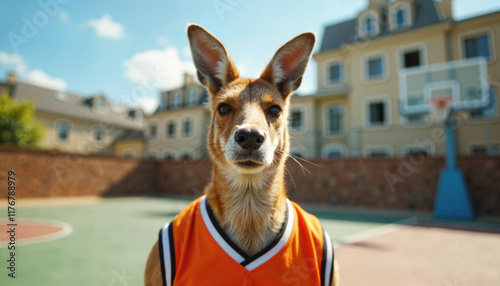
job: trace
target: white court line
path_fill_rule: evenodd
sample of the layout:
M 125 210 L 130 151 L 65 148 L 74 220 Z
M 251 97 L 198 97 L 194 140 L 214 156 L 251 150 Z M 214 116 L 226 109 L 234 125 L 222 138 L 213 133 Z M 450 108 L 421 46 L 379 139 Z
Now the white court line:
M 370 238 L 382 235 L 409 226 L 416 225 L 418 221 L 416 217 L 413 217 L 405 219 L 399 221 L 365 231 L 348 236 L 340 239 L 334 242 L 334 249 L 344 245 L 354 244 Z
M 17 227 L 19 232 L 19 228 L 23 223 L 27 224 L 42 225 L 47 225 L 61 228 L 61 231 L 33 237 L 18 239 L 16 241 L 16 245 L 28 245 L 60 239 L 69 235 L 73 232 L 73 227 L 69 224 L 65 222 L 53 220 L 39 219 L 16 219 L 18 225 Z M 2 240 L 0 243 L 0 248 L 7 248 L 9 241 L 7 240 Z M 7 225 L 8 222 L 6 220 L 2 220 L 0 223 Z

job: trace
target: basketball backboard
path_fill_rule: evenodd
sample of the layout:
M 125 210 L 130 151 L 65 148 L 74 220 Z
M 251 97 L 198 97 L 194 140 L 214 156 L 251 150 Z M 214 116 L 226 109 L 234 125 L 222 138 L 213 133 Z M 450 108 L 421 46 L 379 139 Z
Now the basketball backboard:
M 416 67 L 417 68 L 404 69 L 399 72 L 400 90 L 400 110 L 403 115 L 416 114 L 424 114 L 429 112 L 429 102 L 433 97 L 452 96 L 451 110 L 470 110 L 486 108 L 489 104 L 489 90 L 486 59 L 482 58 L 475 58 L 463 60 Z

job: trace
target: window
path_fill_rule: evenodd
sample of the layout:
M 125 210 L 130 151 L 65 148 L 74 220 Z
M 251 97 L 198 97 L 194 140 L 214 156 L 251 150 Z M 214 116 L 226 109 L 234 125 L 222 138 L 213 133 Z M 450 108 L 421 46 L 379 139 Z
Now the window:
M 408 115 L 404 116 L 404 117 L 405 122 L 403 123 L 410 125 L 425 124 L 429 122 L 429 115 L 427 114 L 411 114 L 413 115 Z
M 104 131 L 101 129 L 95 129 L 94 132 L 94 138 L 95 142 L 100 143 L 102 143 L 104 138 Z
M 404 9 L 402 8 L 398 8 L 395 15 L 395 28 L 400 28 L 404 26 L 406 22 L 406 13 Z
M 389 157 L 393 155 L 392 149 L 390 146 L 384 147 L 386 146 L 382 147 L 367 147 L 365 150 L 365 157 L 372 158 L 378 158 Z
M 290 117 L 289 121 L 290 127 L 292 131 L 302 131 L 304 128 L 304 112 L 302 108 L 292 108 L 291 112 L 290 113 Z
M 64 122 L 59 122 L 58 125 L 58 137 L 59 141 L 67 141 L 69 137 L 69 131 L 70 127 L 68 123 Z
M 167 138 L 175 138 L 176 134 L 176 122 L 174 121 L 169 121 L 167 124 L 167 131 L 166 129 Z
M 156 139 L 157 137 L 157 128 L 158 128 L 156 123 L 154 123 L 150 125 L 149 135 L 151 136 L 148 136 L 152 139 Z
M 489 43 L 489 39 L 488 35 L 480 35 L 482 36 L 469 37 L 464 39 L 464 41 L 463 46 L 464 44 L 465 58 L 485 57 L 487 59 L 491 59 L 490 48 Z
M 422 53 L 418 50 L 414 50 L 416 51 L 409 51 L 404 53 L 403 58 L 404 64 L 404 68 L 418 67 L 418 66 L 422 65 L 421 54 Z
M 370 37 L 374 35 L 376 31 L 375 28 L 375 22 L 373 18 L 372 17 L 368 17 L 365 21 L 364 28 L 365 35 Z
M 97 106 L 96 104 L 97 109 L 103 109 L 105 107 L 105 103 L 103 99 L 98 99 L 97 102 Z
M 171 100 L 171 104 L 172 108 L 177 108 L 181 107 L 182 103 L 182 100 L 180 92 L 175 92 L 172 96 Z
M 67 93 L 62 91 L 55 91 L 54 94 L 53 94 L 56 99 L 60 101 L 68 101 L 69 99 L 69 97 Z
M 323 158 L 328 159 L 343 158 L 346 156 L 346 152 L 345 147 L 340 144 L 332 144 L 330 145 L 325 147 L 323 150 L 322 154 Z
M 367 61 L 367 78 L 370 79 L 378 79 L 383 77 L 384 75 L 383 59 L 382 57 L 378 57 L 376 58 L 372 58 Z
M 164 96 L 160 96 L 160 100 L 158 108 L 159 111 L 162 111 L 166 109 L 166 104 Z
M 182 125 L 183 126 L 182 133 L 183 137 L 191 137 L 193 134 L 193 120 L 190 118 L 185 118 Z
M 471 155 L 500 155 L 500 145 L 496 144 L 493 144 L 489 147 L 485 145 L 473 145 L 470 147 L 470 151 Z M 489 148 L 489 152 L 488 151 Z
M 195 89 L 190 89 L 188 93 L 187 104 L 190 106 L 196 105 L 197 103 L 197 94 Z
M 327 112 L 326 129 L 326 134 L 332 135 L 336 135 L 342 133 L 343 125 L 343 120 L 342 107 L 338 106 L 333 106 L 329 108 L 328 108 Z
M 387 117 L 385 107 L 385 103 L 381 101 L 382 102 L 373 102 L 368 105 L 369 123 L 370 126 L 378 126 L 385 125 L 387 121 Z
M 330 84 L 334 84 L 341 83 L 343 80 L 343 65 L 340 63 L 332 63 L 327 66 L 327 83 Z
M 403 146 L 402 151 L 402 155 L 405 156 L 428 156 L 434 154 L 435 147 L 434 146 L 429 144 L 424 144 L 426 145 L 409 145 Z

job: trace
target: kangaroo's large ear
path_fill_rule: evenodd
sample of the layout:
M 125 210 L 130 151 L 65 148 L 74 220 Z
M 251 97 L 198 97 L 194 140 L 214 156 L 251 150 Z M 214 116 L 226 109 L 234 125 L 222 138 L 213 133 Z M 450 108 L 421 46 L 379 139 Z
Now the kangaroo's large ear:
M 261 75 L 261 78 L 273 84 L 281 93 L 285 97 L 286 97 L 300 86 L 304 72 L 311 56 L 315 41 L 315 35 L 309 31 L 308 33 L 304 33 L 294 38 L 285 44 L 280 48 L 278 50 L 264 71 Z
M 202 27 L 198 25 L 193 24 L 188 26 L 187 32 L 193 59 L 197 72 L 198 79 L 204 86 L 208 88 L 213 95 L 219 91 L 222 87 L 239 77 L 239 74 L 235 66 L 222 43 L 213 35 Z

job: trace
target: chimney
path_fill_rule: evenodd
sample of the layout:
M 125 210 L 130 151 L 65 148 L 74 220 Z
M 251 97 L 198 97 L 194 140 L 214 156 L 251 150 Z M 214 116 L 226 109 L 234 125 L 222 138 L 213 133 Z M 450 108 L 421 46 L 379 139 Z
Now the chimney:
M 436 0 L 437 3 L 443 17 L 443 20 L 452 20 L 453 18 L 452 4 L 452 0 Z
M 377 9 L 382 8 L 388 5 L 389 1 L 390 0 L 369 0 L 369 8 L 373 8 Z
M 17 76 L 15 72 L 9 72 L 7 76 L 7 82 L 11 84 L 15 84 L 17 81 Z
M 194 83 L 194 78 L 191 74 L 185 73 L 184 76 L 184 84 L 185 86 L 190 85 Z

